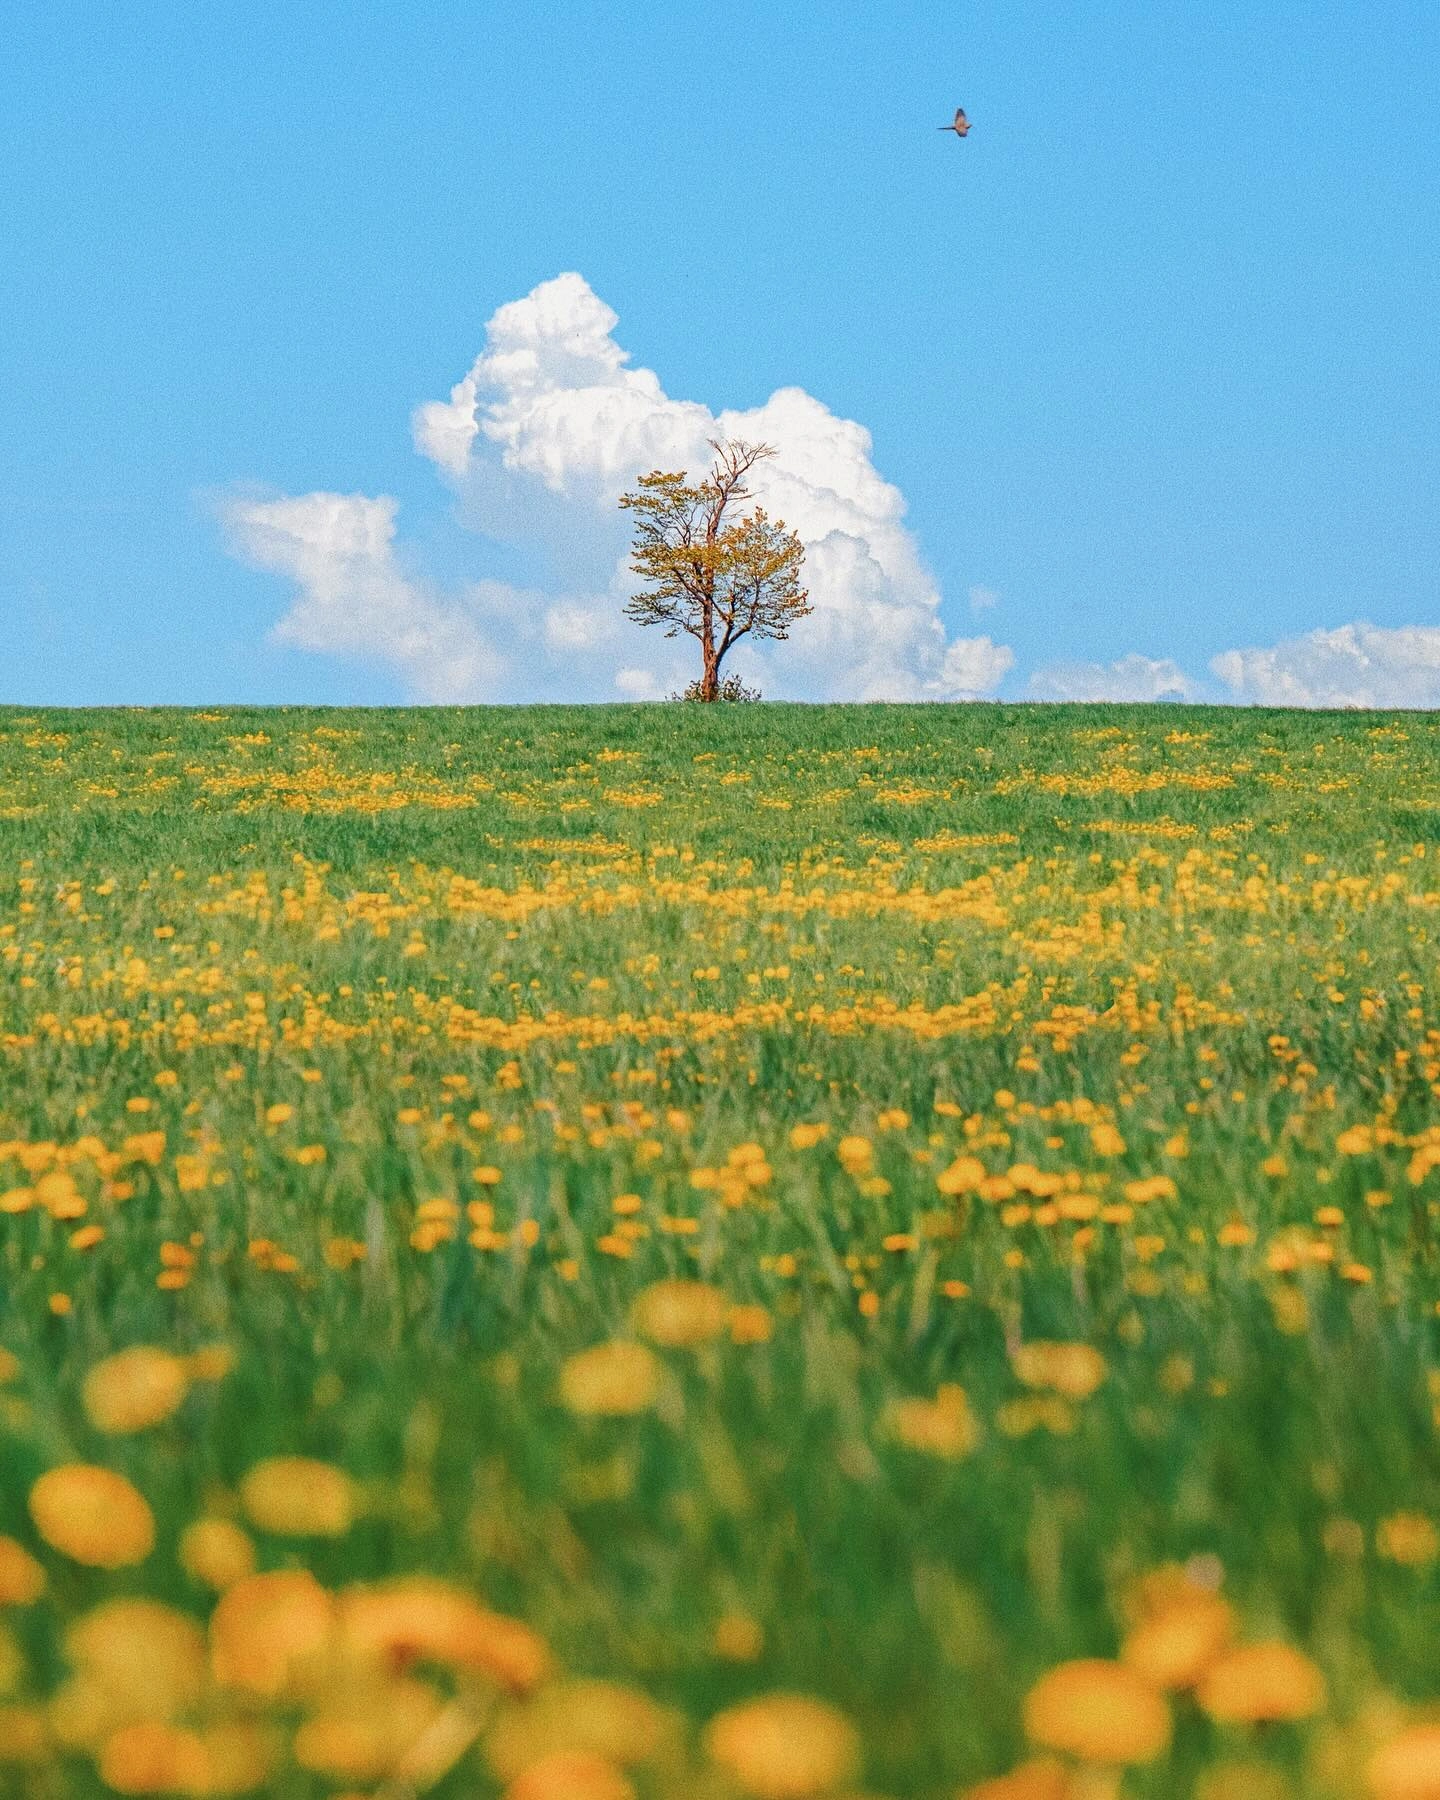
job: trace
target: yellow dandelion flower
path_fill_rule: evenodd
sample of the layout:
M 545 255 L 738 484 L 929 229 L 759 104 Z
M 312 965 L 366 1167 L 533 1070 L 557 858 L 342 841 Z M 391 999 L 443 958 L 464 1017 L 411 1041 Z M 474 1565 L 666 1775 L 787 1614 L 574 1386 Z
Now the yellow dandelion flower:
M 635 1800 L 636 1790 L 620 1769 L 604 1757 L 593 1752 L 561 1750 L 545 1756 L 520 1773 L 505 1788 L 502 1800 Z
M 333 1464 L 305 1457 L 278 1457 L 264 1460 L 251 1468 L 241 1480 L 239 1490 L 241 1504 L 254 1526 L 279 1536 L 342 1537 L 352 1526 L 357 1508 L 357 1491 L 349 1476 Z
M 1120 1652 L 1121 1660 L 1157 1689 L 1175 1691 L 1193 1688 L 1233 1638 L 1236 1622 L 1232 1608 L 1222 1597 L 1192 1589 L 1187 1595 L 1142 1621 L 1127 1635 Z
M 331 1641 L 335 1614 L 331 1598 L 307 1570 L 285 1570 L 245 1577 L 230 1586 L 218 1601 L 210 1621 L 211 1666 L 215 1678 L 220 1684 L 273 1699 L 290 1692 L 296 1672 L 323 1656 Z
M 637 1332 L 652 1343 L 668 1348 L 691 1348 L 710 1341 L 723 1333 L 729 1314 L 729 1304 L 722 1290 L 703 1282 L 671 1279 L 652 1284 L 638 1295 L 631 1308 L 631 1321 Z
M 360 1655 L 398 1669 L 419 1661 L 482 1674 L 511 1693 L 525 1693 L 536 1687 L 550 1672 L 550 1654 L 544 1639 L 524 1622 L 489 1610 L 463 1589 L 429 1576 L 408 1576 L 347 1589 L 339 1601 L 339 1623 L 345 1645 Z
M 141 1721 L 122 1727 L 108 1736 L 99 1755 L 99 1774 L 104 1785 L 116 1793 L 128 1795 L 178 1794 L 199 1795 L 211 1793 L 209 1760 L 202 1740 L 197 1733 L 157 1721 Z
M 117 1722 L 176 1719 L 196 1704 L 206 1683 L 206 1636 L 196 1620 L 162 1603 L 140 1598 L 119 1598 L 102 1603 L 74 1622 L 64 1636 L 68 1660 L 104 1694 L 111 1717 Z
M 47 1472 L 36 1481 L 29 1494 L 29 1510 L 40 1536 L 53 1548 L 77 1563 L 110 1570 L 142 1562 L 153 1548 L 155 1532 L 153 1513 L 143 1496 L 124 1476 L 97 1465 L 68 1464 Z
M 643 1345 L 617 1340 L 572 1355 L 563 1365 L 560 1374 L 560 1396 L 570 1411 L 582 1416 L 619 1416 L 639 1413 L 651 1407 L 659 1393 L 660 1367 L 652 1352 Z
M 965 1789 L 960 1800 L 1072 1800 L 1074 1789 L 1069 1769 L 1057 1759 L 1047 1757 L 1029 1760 L 1007 1774 Z
M 23 1606 L 32 1604 L 46 1589 L 46 1576 L 42 1566 L 16 1539 L 0 1535 L 0 1606 Z
M 726 1661 L 749 1662 L 758 1659 L 764 1649 L 765 1635 L 762 1625 L 745 1614 L 733 1613 L 726 1615 L 716 1622 L 712 1638 L 712 1644 L 716 1655 Z
M 1440 1536 L 1433 1522 L 1425 1515 L 1412 1512 L 1400 1512 L 1382 1521 L 1376 1531 L 1376 1551 L 1383 1559 L 1410 1567 L 1426 1567 L 1440 1555 Z
M 1033 1388 L 1048 1389 L 1072 1401 L 1083 1400 L 1093 1394 L 1104 1382 L 1107 1372 L 1105 1359 L 1099 1350 L 1089 1344 L 1036 1340 L 1018 1347 L 1012 1358 L 1015 1373 L 1024 1385 Z
M 1083 1659 L 1057 1665 L 1032 1687 L 1024 1703 L 1024 1729 L 1032 1742 L 1091 1763 L 1109 1765 L 1145 1764 L 1155 1761 L 1169 1746 L 1172 1719 L 1166 1702 L 1141 1676 L 1121 1663 L 1098 1659 Z
M 183 1401 L 190 1385 L 186 1362 L 166 1351 L 152 1346 L 138 1346 L 113 1355 L 91 1368 L 82 1385 L 82 1404 L 92 1424 L 103 1433 L 116 1435 L 140 1432 L 173 1416 Z
M 303 1769 L 336 1779 L 369 1783 L 378 1781 L 394 1770 L 408 1752 L 416 1748 L 443 1709 L 444 1701 L 438 1690 L 416 1679 L 399 1678 L 375 1681 L 353 1680 L 327 1694 L 317 1709 L 296 1731 L 293 1746 L 294 1761 Z
M 45 1715 L 39 1708 L 28 1706 L 0 1706 L 0 1765 L 40 1764 L 50 1753 L 50 1735 Z
M 837 1144 L 837 1158 L 846 1172 L 855 1175 L 868 1174 L 873 1167 L 874 1155 L 873 1145 L 868 1138 L 853 1134 L 842 1137 Z
M 180 1536 L 179 1559 L 183 1568 L 195 1579 L 218 1592 L 222 1592 L 253 1572 L 255 1564 L 255 1549 L 252 1540 L 239 1526 L 228 1520 L 216 1518 L 195 1520 Z
M 764 1344 L 772 1339 L 774 1326 L 772 1317 L 766 1306 L 755 1304 L 731 1306 L 727 1315 L 729 1332 L 732 1342 L 742 1346 Z
M 650 1764 L 678 1742 L 682 1731 L 677 1719 L 639 1690 L 603 1680 L 566 1680 L 549 1685 L 530 1698 L 502 1709 L 485 1744 L 492 1770 L 503 1780 L 513 1780 L 544 1758 L 559 1753 L 590 1753 L 622 1768 Z
M 907 1447 L 946 1460 L 958 1460 L 974 1450 L 980 1439 L 980 1429 L 963 1388 L 954 1384 L 942 1384 L 933 1400 L 918 1397 L 896 1400 L 889 1408 L 887 1418 L 889 1433 Z
M 192 1381 L 215 1382 L 222 1380 L 234 1369 L 237 1358 L 232 1346 L 218 1343 L 198 1348 L 187 1359 L 188 1373 Z
M 1374 1800 L 1440 1800 L 1440 1723 L 1432 1722 L 1408 1727 L 1378 1749 L 1370 1759 L 1365 1772 L 1366 1786 Z
M 1324 1676 L 1308 1655 L 1280 1641 L 1266 1641 L 1233 1648 L 1209 1669 L 1197 1688 L 1198 1703 L 1212 1718 L 1224 1723 L 1254 1723 L 1300 1720 L 1322 1711 L 1328 1694 Z
M 859 1762 L 859 1737 L 846 1717 L 827 1703 L 807 1696 L 775 1693 L 729 1708 L 713 1718 L 704 1733 L 704 1747 L 710 1760 L 728 1773 L 746 1795 L 756 1800 L 801 1800 L 827 1794 L 854 1775 Z
M 962 1155 L 955 1158 L 947 1168 L 937 1177 L 936 1187 L 942 1194 L 953 1197 L 978 1192 L 987 1179 L 987 1172 L 984 1165 L 978 1158 L 968 1155 Z

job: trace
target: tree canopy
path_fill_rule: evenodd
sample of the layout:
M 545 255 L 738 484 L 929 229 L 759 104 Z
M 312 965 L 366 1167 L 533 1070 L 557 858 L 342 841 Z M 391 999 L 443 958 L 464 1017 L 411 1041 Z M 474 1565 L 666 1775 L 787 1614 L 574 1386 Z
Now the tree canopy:
M 770 445 L 712 439 L 715 461 L 707 477 L 693 483 L 687 472 L 654 471 L 639 477 L 637 489 L 621 496 L 620 505 L 635 515 L 631 567 L 646 585 L 626 604 L 626 616 L 643 625 L 662 625 L 668 637 L 684 631 L 698 640 L 703 661 L 696 696 L 709 702 L 721 698 L 721 669 L 728 652 L 743 638 L 786 639 L 792 624 L 813 610 L 799 578 L 805 550 L 798 536 L 759 508 L 740 510 L 751 496 L 744 479 L 758 462 L 775 454 Z

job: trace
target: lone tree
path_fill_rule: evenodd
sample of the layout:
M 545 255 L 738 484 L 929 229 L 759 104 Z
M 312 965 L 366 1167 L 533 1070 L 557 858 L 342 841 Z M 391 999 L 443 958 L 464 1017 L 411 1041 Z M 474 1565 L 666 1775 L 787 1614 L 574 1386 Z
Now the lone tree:
M 813 610 L 799 580 L 804 551 L 799 537 L 759 508 L 743 513 L 739 505 L 750 497 L 744 478 L 758 462 L 775 454 L 770 445 L 711 439 L 717 458 L 707 478 L 692 484 L 686 472 L 653 471 L 639 477 L 638 490 L 622 495 L 619 505 L 636 515 L 631 567 L 647 585 L 626 604 L 626 616 L 643 625 L 664 625 L 668 638 L 683 630 L 699 640 L 703 671 L 691 692 L 702 702 L 722 699 L 721 667 L 729 651 L 745 636 L 785 640 L 793 623 Z

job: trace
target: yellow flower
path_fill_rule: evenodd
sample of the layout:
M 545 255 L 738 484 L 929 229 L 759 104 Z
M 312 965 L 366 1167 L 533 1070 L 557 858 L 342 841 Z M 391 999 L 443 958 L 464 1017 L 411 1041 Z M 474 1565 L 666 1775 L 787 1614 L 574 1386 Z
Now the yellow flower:
M 667 1348 L 690 1348 L 713 1340 L 725 1330 L 729 1309 L 728 1301 L 722 1291 L 707 1283 L 670 1278 L 653 1284 L 638 1295 L 631 1308 L 631 1321 L 638 1333 L 651 1342 Z
M 728 1328 L 732 1342 L 741 1347 L 768 1343 L 773 1335 L 773 1321 L 769 1310 L 761 1304 L 734 1305 L 728 1312 Z
M 659 1389 L 660 1367 L 652 1352 L 643 1345 L 615 1340 L 572 1355 L 562 1366 L 560 1377 L 560 1397 L 569 1410 L 581 1416 L 620 1416 L 643 1412 L 654 1403 Z
M 144 1721 L 125 1725 L 107 1737 L 99 1759 L 99 1774 L 104 1785 L 116 1793 L 131 1795 L 177 1794 L 200 1795 L 211 1792 L 209 1762 L 202 1739 L 194 1732 L 156 1721 Z
M 936 1182 L 937 1190 L 948 1196 L 959 1196 L 978 1191 L 987 1178 L 987 1171 L 978 1158 L 968 1155 L 960 1155 L 941 1173 Z
M 441 1695 L 428 1684 L 411 1678 L 370 1682 L 352 1680 L 326 1698 L 296 1732 L 292 1753 L 301 1768 L 336 1779 L 369 1783 L 379 1781 L 396 1769 L 408 1752 L 416 1749 L 444 1706 Z
M 44 1761 L 49 1752 L 49 1734 L 44 1713 L 32 1706 L 0 1707 L 0 1766 L 8 1764 L 37 1764 Z
M 68 1660 L 104 1695 L 108 1714 L 114 1723 L 175 1719 L 193 1707 L 203 1691 L 206 1672 L 205 1634 L 192 1618 L 166 1605 L 141 1598 L 120 1598 L 100 1604 L 69 1627 L 64 1640 Z
M 1020 1346 L 1011 1358 L 1017 1376 L 1027 1387 L 1049 1389 L 1071 1400 L 1082 1400 L 1094 1393 L 1105 1380 L 1107 1368 L 1103 1355 L 1093 1346 L 1083 1343 L 1053 1342 L 1038 1340 Z
M 437 1578 L 415 1575 L 348 1589 L 340 1599 L 340 1626 L 347 1647 L 364 1657 L 376 1659 L 396 1668 L 421 1660 L 484 1675 L 512 1693 L 529 1692 L 549 1673 L 550 1655 L 543 1638 L 522 1621 L 488 1610 L 466 1591 Z
M 752 1800 L 801 1800 L 828 1793 L 853 1775 L 859 1762 L 859 1739 L 853 1727 L 843 1715 L 824 1702 L 802 1695 L 772 1694 L 727 1709 L 712 1719 L 703 1736 L 708 1757 L 726 1771 Z
M 332 1464 L 304 1457 L 278 1457 L 264 1460 L 250 1469 L 240 1482 L 239 1493 L 246 1514 L 257 1527 L 277 1535 L 335 1537 L 346 1534 L 354 1520 L 357 1498 L 350 1476 Z
M 46 1577 L 43 1567 L 17 1540 L 0 1535 L 0 1606 L 20 1606 L 32 1604 L 45 1591 Z
M 520 1773 L 505 1789 L 501 1800 L 635 1800 L 635 1789 L 622 1772 L 603 1756 L 588 1751 L 558 1751 L 545 1756 Z
M 1025 1734 L 1035 1743 L 1091 1763 L 1112 1765 L 1143 1764 L 1155 1761 L 1169 1746 L 1171 1724 L 1169 1709 L 1163 1698 L 1140 1676 L 1121 1663 L 1098 1659 L 1086 1659 L 1062 1663 L 1042 1677 L 1028 1693 L 1024 1705 Z
M 600 1680 L 571 1680 L 551 1684 L 529 1699 L 502 1710 L 485 1746 L 490 1765 L 501 1780 L 513 1780 L 543 1759 L 559 1754 L 591 1754 L 621 1768 L 651 1763 L 680 1736 L 677 1721 L 649 1697 L 635 1689 Z
M 198 1348 L 186 1361 L 191 1381 L 218 1382 L 233 1370 L 236 1360 L 235 1352 L 229 1345 L 218 1343 Z
M 976 1785 L 964 1791 L 961 1800 L 1071 1800 L 1072 1786 L 1069 1772 L 1063 1763 L 1053 1758 L 1038 1758 L 1020 1765 L 1008 1774 Z
M 211 1665 L 217 1682 L 273 1699 L 291 1692 L 296 1675 L 323 1656 L 331 1640 L 335 1614 L 331 1598 L 307 1570 L 287 1570 L 244 1577 L 226 1590 L 216 1606 L 210 1621 Z
M 1176 1691 L 1193 1687 L 1228 1644 L 1235 1630 L 1233 1608 L 1220 1596 L 1193 1590 L 1140 1623 L 1127 1635 L 1121 1650 L 1121 1660 L 1157 1689 Z
M 193 1578 L 218 1591 L 223 1591 L 253 1572 L 255 1563 L 254 1545 L 248 1535 L 238 1526 L 228 1520 L 206 1518 L 195 1521 L 182 1534 L 179 1546 L 179 1559 L 183 1567 Z
M 250 1793 L 267 1781 L 275 1757 L 268 1734 L 255 1725 L 242 1722 L 217 1724 L 195 1731 L 156 1721 L 141 1721 L 122 1726 L 108 1735 L 99 1756 L 100 1775 L 107 1787 L 120 1794 L 167 1794 L 209 1797 Z
M 1112 1157 L 1123 1155 L 1126 1150 L 1126 1142 L 1114 1125 L 1102 1121 L 1091 1128 L 1090 1135 L 1092 1147 L 1099 1156 Z
M 88 1417 L 97 1430 L 114 1435 L 138 1432 L 170 1418 L 184 1401 L 190 1380 L 185 1361 L 160 1348 L 140 1345 L 109 1357 L 92 1368 L 84 1380 L 81 1399 Z
M 1403 1730 L 1373 1754 L 1366 1769 L 1366 1786 L 1375 1800 L 1440 1800 L 1440 1723 L 1422 1723 Z
M 873 1167 L 874 1153 L 873 1145 L 868 1138 L 858 1135 L 848 1135 L 841 1138 L 837 1146 L 837 1157 L 846 1172 L 855 1175 L 868 1174 Z
M 1325 1679 L 1316 1665 L 1300 1651 L 1278 1640 L 1234 1647 L 1209 1669 L 1197 1689 L 1198 1704 L 1213 1718 L 1226 1723 L 1292 1721 L 1312 1716 L 1324 1708 L 1327 1693 Z
M 717 1621 L 712 1638 L 715 1654 L 726 1661 L 747 1662 L 756 1660 L 762 1652 L 765 1644 L 765 1632 L 758 1622 L 744 1614 L 732 1613 L 724 1616 Z
M 113 1569 L 144 1561 L 153 1547 L 155 1531 L 153 1513 L 142 1495 L 125 1477 L 96 1465 L 68 1464 L 40 1476 L 29 1493 L 29 1510 L 38 1531 L 46 1543 L 72 1560 L 90 1566 Z
M 1440 1555 L 1440 1536 L 1431 1520 L 1421 1513 L 1404 1512 L 1393 1515 L 1381 1522 L 1376 1531 L 1376 1549 L 1381 1558 L 1411 1567 L 1426 1567 Z
M 893 1402 L 887 1415 L 890 1433 L 909 1448 L 948 1460 L 958 1460 L 973 1451 L 979 1440 L 980 1430 L 963 1388 L 953 1384 L 941 1384 L 934 1399 L 906 1398 Z

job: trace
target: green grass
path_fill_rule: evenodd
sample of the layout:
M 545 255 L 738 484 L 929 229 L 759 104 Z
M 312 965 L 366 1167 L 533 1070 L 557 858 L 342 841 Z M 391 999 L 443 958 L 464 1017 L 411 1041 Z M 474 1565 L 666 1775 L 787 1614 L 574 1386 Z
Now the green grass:
M 1023 1695 L 1057 1661 L 1116 1654 L 1135 1578 L 1173 1561 L 1218 1570 L 1244 1636 L 1301 1646 L 1328 1678 L 1324 1713 L 1298 1725 L 1222 1727 L 1180 1695 L 1172 1753 L 1126 1778 L 1133 1795 L 1179 1795 L 1226 1758 L 1264 1761 L 1300 1794 L 1361 1794 L 1365 1756 L 1411 1707 L 1439 1700 L 1440 1564 L 1393 1558 L 1395 1517 L 1440 1523 L 1440 1181 L 1424 1154 L 1439 1118 L 1440 724 L 1425 716 L 1112 707 L 662 707 L 453 711 L 0 712 L 0 1196 L 67 1169 L 86 1211 L 62 1218 L 39 1196 L 0 1214 L 0 1340 L 19 1372 L 0 1392 L 0 1526 L 45 1563 L 48 1593 L 8 1618 L 21 1653 L 9 1705 L 56 1719 L 67 1623 L 114 1593 L 150 1594 L 204 1622 L 214 1599 L 177 1562 L 178 1534 L 201 1514 L 240 1517 L 240 1478 L 265 1456 L 326 1459 L 359 1483 L 359 1518 L 333 1540 L 255 1533 L 262 1568 L 306 1565 L 331 1589 L 405 1570 L 440 1574 L 538 1630 L 565 1671 L 621 1682 L 682 1713 L 688 1734 L 743 1697 L 789 1689 L 832 1702 L 861 1733 L 866 1792 L 938 1800 L 1021 1759 Z M 770 1314 L 770 1341 L 664 1349 L 658 1402 L 622 1419 L 577 1418 L 558 1398 L 567 1358 L 631 1331 L 635 1296 L 680 1275 Z M 26 1510 L 31 1481 L 65 1461 L 101 1462 L 130 1476 L 156 1513 L 155 1551 L 113 1575 L 77 1566 L 40 1541 Z M 231 1345 L 236 1367 L 150 1431 L 105 1437 L 79 1403 L 84 1373 L 119 1347 Z M 1014 1351 L 1033 1339 L 1094 1345 L 1106 1367 L 1097 1392 L 1030 1409 Z M 963 1386 L 979 1440 L 953 1460 L 904 1442 L 894 1402 Z M 8 1775 L 22 1795 L 103 1793 L 85 1734 Z M 642 1800 L 719 1793 L 693 1736 L 685 1752 L 628 1774 Z M 418 1206 L 491 1201 L 503 1247 L 473 1246 L 471 1220 L 416 1248 Z M 379 1787 L 306 1773 L 281 1754 L 262 1791 L 296 1797 Z M 433 1792 L 496 1795 L 481 1742 Z M 766 1153 L 768 1184 L 706 1178 L 746 1143 Z M 936 1183 L 960 1154 L 980 1159 L 991 1186 L 947 1196 Z M 759 1626 L 752 1658 L 719 1654 L 716 1626 L 740 1616 Z M 165 1244 L 190 1255 L 185 1286 L 157 1287 Z M 277 1705 L 286 1737 L 315 1701 L 300 1694 Z

